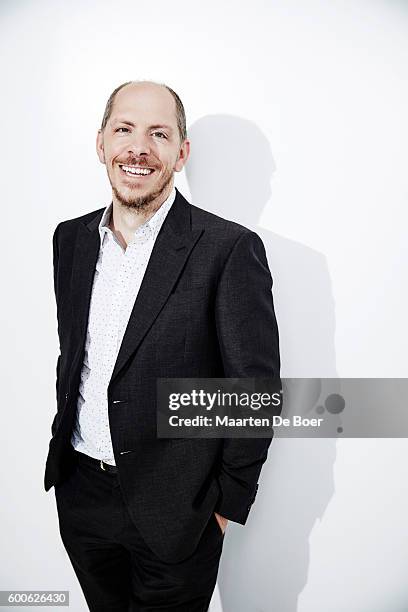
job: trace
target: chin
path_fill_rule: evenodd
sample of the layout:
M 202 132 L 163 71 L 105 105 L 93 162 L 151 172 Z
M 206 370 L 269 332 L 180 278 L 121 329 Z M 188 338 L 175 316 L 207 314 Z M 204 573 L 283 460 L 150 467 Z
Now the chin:
M 121 205 L 127 208 L 135 210 L 144 210 L 148 208 L 150 204 L 158 195 L 155 189 L 146 190 L 145 188 L 139 189 L 133 189 L 121 190 L 113 188 L 113 191 L 117 199 Z

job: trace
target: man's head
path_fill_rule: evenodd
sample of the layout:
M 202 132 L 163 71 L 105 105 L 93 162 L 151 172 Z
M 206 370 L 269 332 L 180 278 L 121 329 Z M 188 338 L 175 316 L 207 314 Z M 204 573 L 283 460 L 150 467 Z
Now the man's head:
M 151 204 L 159 207 L 169 194 L 174 182 L 174 171 L 181 171 L 189 155 L 190 144 L 187 139 L 185 114 L 182 102 L 175 92 L 165 85 L 147 81 L 124 83 L 114 90 L 107 103 L 101 126 L 97 136 L 97 151 L 100 161 L 105 164 L 115 200 L 129 209 L 148 210 Z

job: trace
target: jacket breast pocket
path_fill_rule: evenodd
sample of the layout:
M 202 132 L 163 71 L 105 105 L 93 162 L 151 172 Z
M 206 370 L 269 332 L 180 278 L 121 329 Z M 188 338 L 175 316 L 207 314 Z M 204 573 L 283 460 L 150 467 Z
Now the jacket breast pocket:
M 188 306 L 201 301 L 205 300 L 208 295 L 208 288 L 204 285 L 198 286 L 186 289 L 178 289 L 171 293 L 166 303 L 166 306 L 174 307 L 177 306 L 181 307 Z
M 197 287 L 186 290 L 178 289 L 170 295 L 155 321 L 153 328 L 153 337 L 157 359 L 166 368 L 170 363 L 174 371 L 184 362 L 185 350 L 190 326 L 190 322 L 196 309 L 206 300 L 207 287 Z
M 177 290 L 170 294 L 157 319 L 158 324 L 165 328 L 172 325 L 176 320 L 178 323 L 182 322 L 186 325 L 196 309 L 202 307 L 208 296 L 208 289 L 204 285 L 193 289 L 183 290 Z

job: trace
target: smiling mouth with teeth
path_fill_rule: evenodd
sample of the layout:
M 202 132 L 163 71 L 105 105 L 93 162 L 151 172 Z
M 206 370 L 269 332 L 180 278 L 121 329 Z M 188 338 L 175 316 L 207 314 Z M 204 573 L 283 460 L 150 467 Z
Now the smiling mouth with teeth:
M 153 168 L 149 168 L 140 166 L 134 166 L 122 165 L 120 164 L 119 166 L 122 172 L 123 171 L 127 176 L 138 177 L 145 177 L 150 175 L 155 171 Z

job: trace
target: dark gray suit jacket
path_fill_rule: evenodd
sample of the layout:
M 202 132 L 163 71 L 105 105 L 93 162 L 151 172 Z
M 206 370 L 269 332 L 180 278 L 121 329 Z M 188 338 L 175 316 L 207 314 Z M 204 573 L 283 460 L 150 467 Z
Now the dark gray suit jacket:
M 108 404 L 111 438 L 123 494 L 131 515 L 146 542 L 159 557 L 170 562 L 179 561 L 193 552 L 208 521 L 214 511 L 237 523 L 245 524 L 258 487 L 257 482 L 271 439 L 158 439 L 156 433 L 156 378 L 163 378 L 279 378 L 280 370 L 278 335 L 271 290 L 272 282 L 262 241 L 257 234 L 238 224 L 221 218 L 192 205 L 177 191 L 175 200 L 160 230 L 127 327 L 108 388 Z M 53 234 L 54 278 L 60 347 L 57 365 L 57 412 L 53 421 L 44 482 L 46 492 L 66 477 L 72 465 L 71 431 L 74 423 L 94 272 L 100 245 L 98 227 L 104 208 L 78 218 L 60 223 Z

